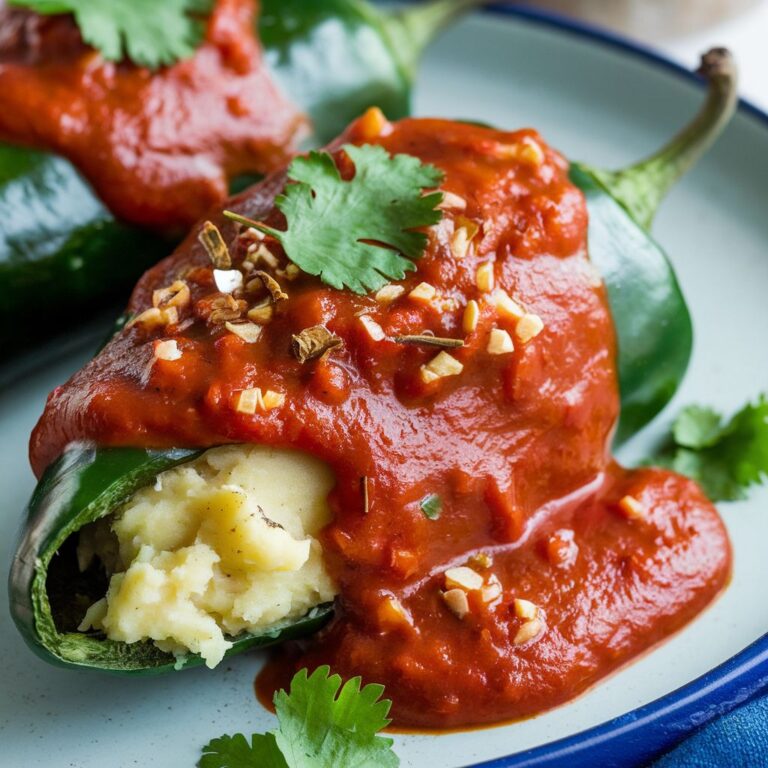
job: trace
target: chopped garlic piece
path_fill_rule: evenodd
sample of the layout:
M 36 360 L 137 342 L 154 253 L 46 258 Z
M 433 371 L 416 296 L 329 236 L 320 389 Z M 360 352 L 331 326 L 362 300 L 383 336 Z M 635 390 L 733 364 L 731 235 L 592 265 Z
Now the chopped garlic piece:
M 265 390 L 262 397 L 262 404 L 265 411 L 275 409 L 281 407 L 285 402 L 285 395 L 271 390 Z
M 377 342 L 385 339 L 386 335 L 380 325 L 372 319 L 366 315 L 361 315 L 359 319 L 360 323 L 362 324 L 368 335 L 372 340 Z
M 447 569 L 445 572 L 445 584 L 447 589 L 456 588 L 464 589 L 468 591 L 479 590 L 483 585 L 483 577 L 471 568 L 464 566 Z
M 153 291 L 153 306 L 159 308 L 170 306 L 183 307 L 189 305 L 191 298 L 191 293 L 187 284 L 181 280 L 177 280 L 169 286 Z
M 126 328 L 134 327 L 134 325 L 141 324 L 145 329 L 150 330 L 155 328 L 178 323 L 178 312 L 176 307 L 172 306 L 162 308 L 150 308 L 142 312 L 127 323 Z
M 439 379 L 460 374 L 463 370 L 463 364 L 446 352 L 442 351 L 429 363 L 421 366 L 420 372 L 423 383 L 430 383 Z
M 470 300 L 467 305 L 464 312 L 462 322 L 463 330 L 466 334 L 470 334 L 476 330 L 479 320 L 480 314 L 478 302 L 474 300 Z
M 514 603 L 514 608 L 516 616 L 519 618 L 527 620 L 532 620 L 538 618 L 538 607 L 532 602 L 528 600 L 520 598 L 515 598 Z
M 219 292 L 227 294 L 231 294 L 237 290 L 243 288 L 243 274 L 239 270 L 231 269 L 227 270 L 213 269 L 214 282 Z
M 543 628 L 543 623 L 540 619 L 537 618 L 524 622 L 518 630 L 513 640 L 514 645 L 522 645 L 537 637 L 541 632 Z
M 509 296 L 507 292 L 501 289 L 497 289 L 493 293 L 490 300 L 495 306 L 499 315 L 506 318 L 518 321 L 526 315 L 525 310 Z
M 443 191 L 443 199 L 438 208 L 445 210 L 462 210 L 466 209 L 467 203 L 465 199 L 458 195 L 449 191 Z
M 476 273 L 476 285 L 478 289 L 483 292 L 489 292 L 493 290 L 495 281 L 494 274 L 494 262 L 485 262 L 478 267 Z
M 161 341 L 155 342 L 154 349 L 154 355 L 155 359 L 166 361 L 176 361 L 182 357 L 182 352 L 178 347 L 177 340 L 165 340 Z
M 487 348 L 487 352 L 492 355 L 500 355 L 512 353 L 515 349 L 513 341 L 509 333 L 503 329 L 493 328 L 490 333 Z
M 461 589 L 451 589 L 442 593 L 442 597 L 446 605 L 457 618 L 462 619 L 469 613 L 469 605 L 467 595 L 465 591 Z
M 540 334 L 544 328 L 544 324 L 542 320 L 537 314 L 526 313 L 518 322 L 515 328 L 515 335 L 520 342 L 525 344 Z
M 503 591 L 501 584 L 496 576 L 492 574 L 489 578 L 487 584 L 482 587 L 481 596 L 484 603 L 492 603 L 501 597 Z
M 384 304 L 390 304 L 405 293 L 405 289 L 403 286 L 391 284 L 383 287 L 374 295 L 377 302 Z
M 409 298 L 417 301 L 426 302 L 430 302 L 435 297 L 437 292 L 434 286 L 426 282 L 422 282 L 409 292 Z
M 285 401 L 285 395 L 271 390 L 266 390 L 262 392 L 261 388 L 254 388 L 250 389 L 242 390 L 239 394 L 236 406 L 236 410 L 241 413 L 252 415 L 258 411 L 265 412 L 283 405 Z
M 239 322 L 235 323 L 227 321 L 224 326 L 229 332 L 237 336 L 247 343 L 251 344 L 257 342 L 260 337 L 262 331 L 262 327 L 251 322 Z
M 236 407 L 236 410 L 241 413 L 254 415 L 261 401 L 261 389 L 247 389 L 241 391 L 238 396 Z
M 451 252 L 454 257 L 458 259 L 462 259 L 466 257 L 469 251 L 472 239 L 467 228 L 462 226 L 455 230 L 451 238 L 450 243 Z

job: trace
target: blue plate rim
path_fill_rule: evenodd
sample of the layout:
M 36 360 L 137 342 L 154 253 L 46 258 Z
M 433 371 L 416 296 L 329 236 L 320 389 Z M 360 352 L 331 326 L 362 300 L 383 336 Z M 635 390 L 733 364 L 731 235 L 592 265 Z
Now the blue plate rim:
M 531 749 L 488 761 L 472 764 L 466 768 L 610 768 L 630 768 L 642 766 L 667 751 L 702 726 L 753 698 L 768 687 L 768 633 L 730 659 L 689 683 L 645 705 L 591 728 Z M 548 27 L 629 55 L 688 82 L 701 84 L 701 78 L 694 72 L 667 58 L 652 48 L 591 24 L 566 17 L 554 12 L 500 3 L 484 7 L 484 12 L 511 17 L 530 23 Z M 768 113 L 744 98 L 739 100 L 739 111 L 750 116 L 768 129 Z

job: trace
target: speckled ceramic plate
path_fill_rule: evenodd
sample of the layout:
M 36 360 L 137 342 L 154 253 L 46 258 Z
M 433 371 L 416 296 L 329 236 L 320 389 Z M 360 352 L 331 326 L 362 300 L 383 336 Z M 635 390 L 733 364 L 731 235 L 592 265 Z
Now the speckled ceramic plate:
M 765 542 L 768 532 L 768 492 L 756 492 L 750 501 L 721 508 L 735 547 L 735 569 L 731 585 L 717 603 L 675 637 L 571 703 L 525 722 L 448 735 L 396 736 L 396 747 L 404 766 L 463 766 L 489 761 L 492 766 L 635 766 L 693 726 L 744 698 L 768 680 L 768 640 L 759 640 L 768 625 L 768 604 L 757 589 L 768 582 Z M 533 125 L 570 157 L 607 167 L 622 166 L 657 147 L 692 115 L 703 95 L 696 81 L 675 66 L 621 42 L 550 19 L 504 11 L 490 11 L 473 17 L 447 34 L 428 56 L 418 88 L 417 114 L 475 118 L 510 128 Z M 196 670 L 160 678 L 124 679 L 50 668 L 31 654 L 11 624 L 4 589 L 0 595 L 0 764 L 18 768 L 193 767 L 202 744 L 220 733 L 273 728 L 273 718 L 256 703 L 251 683 L 263 660 L 258 653 L 230 660 L 214 672 Z M 705 161 L 673 192 L 658 218 L 656 233 L 671 254 L 693 309 L 698 342 L 689 376 L 670 412 L 681 404 L 701 400 L 730 410 L 768 387 L 768 303 L 765 299 L 768 276 L 768 118 L 744 104 L 728 131 Z M 6 572 L 14 543 L 17 518 L 34 486 L 25 451 L 28 436 L 49 392 L 87 359 L 89 350 L 81 350 L 0 392 L 2 514 L 0 518 L 0 563 Z M 638 458 L 665 425 L 665 416 L 623 450 L 624 462 Z

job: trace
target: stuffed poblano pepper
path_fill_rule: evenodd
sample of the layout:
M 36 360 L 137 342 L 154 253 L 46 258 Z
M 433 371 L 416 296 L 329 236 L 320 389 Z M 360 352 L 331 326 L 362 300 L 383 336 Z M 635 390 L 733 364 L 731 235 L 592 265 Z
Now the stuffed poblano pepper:
M 442 27 L 477 2 L 437 0 L 400 12 L 379 11 L 362 0 L 264 0 L 259 16 L 255 0 L 153 4 L 117 2 L 113 19 L 78 5 L 76 16 L 65 15 L 69 4 L 18 0 L 0 11 L 0 216 L 0 362 L 53 334 L 49 316 L 55 316 L 58 331 L 94 316 L 96 310 L 125 293 L 146 268 L 157 261 L 208 208 L 225 200 L 230 186 L 281 167 L 300 145 L 327 141 L 370 105 L 382 104 L 395 118 L 407 114 L 416 65 L 425 46 Z M 23 322 L 24 335 L 10 329 Z
M 508 132 L 466 123 L 426 119 L 390 122 L 375 108 L 354 122 L 326 151 L 310 153 L 227 203 L 229 207 L 196 227 L 175 253 L 145 274 L 133 293 L 125 324 L 94 359 L 52 394 L 31 439 L 31 464 L 40 478 L 9 579 L 13 617 L 32 648 L 53 663 L 131 673 L 219 663 L 228 653 L 317 629 L 334 612 L 333 622 L 319 633 L 321 652 L 345 669 L 357 659 L 363 672 L 394 686 L 397 643 L 463 642 L 459 624 L 443 635 L 445 616 L 465 618 L 485 595 L 494 607 L 519 566 L 529 575 L 565 572 L 612 548 L 642 551 L 659 566 L 654 583 L 677 584 L 664 594 L 665 618 L 644 616 L 645 627 L 622 652 L 594 655 L 621 663 L 688 619 L 723 586 L 729 565 L 725 534 L 715 512 L 691 483 L 664 472 L 622 470 L 609 456 L 620 407 L 631 407 L 635 427 L 651 419 L 683 376 L 690 352 L 690 318 L 671 268 L 647 233 L 632 196 L 609 196 L 612 176 L 571 166 L 533 130 Z M 708 59 L 709 97 L 702 115 L 662 154 L 682 172 L 720 131 L 733 111 L 734 75 L 727 55 Z M 644 501 L 663 504 L 684 542 L 650 536 L 637 525 Z M 611 590 L 612 561 L 571 582 L 571 589 Z M 676 558 L 668 549 L 703 552 L 700 569 L 672 576 Z M 651 350 L 654 357 L 638 385 L 632 370 Z M 652 192 L 651 176 L 634 169 L 625 174 Z M 637 580 L 625 594 L 628 610 L 645 587 Z M 434 584 L 437 575 L 459 564 L 450 584 Z M 626 615 L 593 616 L 607 628 Z M 665 170 L 657 189 L 660 195 L 671 180 Z M 398 636 L 382 650 L 376 638 Z M 527 563 L 549 557 L 547 569 Z M 377 654 L 383 667 L 366 667 Z M 693 508 L 701 519 L 684 523 Z

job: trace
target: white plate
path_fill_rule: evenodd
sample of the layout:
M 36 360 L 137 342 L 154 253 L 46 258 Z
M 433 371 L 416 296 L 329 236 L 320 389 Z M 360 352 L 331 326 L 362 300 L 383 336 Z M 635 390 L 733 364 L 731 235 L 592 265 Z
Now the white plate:
M 625 165 L 656 148 L 690 117 L 701 101 L 701 90 L 674 71 L 628 51 L 529 19 L 487 14 L 475 16 L 450 32 L 429 54 L 418 88 L 417 113 L 484 120 L 508 128 L 533 126 L 570 157 L 607 167 Z M 192 768 L 206 740 L 223 733 L 262 731 L 274 727 L 274 719 L 256 703 L 251 683 L 263 660 L 257 653 L 227 661 L 218 671 L 195 670 L 159 678 L 124 679 L 52 668 L 33 656 L 13 628 L 4 591 L 0 593 L 0 764 L 24 768 L 98 768 L 135 765 Z M 684 403 L 702 401 L 731 410 L 768 387 L 768 301 L 768 124 L 743 109 L 714 151 L 671 195 L 657 221 L 656 234 L 672 255 L 693 310 L 697 339 L 690 375 L 668 414 Z M 768 583 L 768 559 L 765 555 L 768 491 L 759 491 L 750 501 L 721 507 L 735 547 L 735 573 L 728 591 L 712 608 L 667 643 L 566 706 L 525 722 L 484 730 L 437 736 L 396 736 L 396 747 L 404 766 L 458 766 L 499 757 L 576 733 L 666 694 L 732 656 L 762 634 L 768 625 L 768 605 L 757 587 Z M 85 350 L 0 393 L 2 515 L 0 519 L 0 569 L 5 571 L 13 548 L 18 516 L 35 485 L 27 462 L 27 439 L 49 391 L 86 360 Z M 625 463 L 641 457 L 668 421 L 663 417 L 621 453 Z

